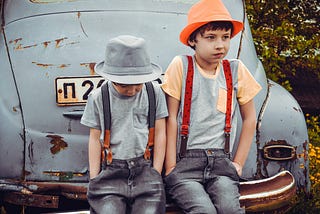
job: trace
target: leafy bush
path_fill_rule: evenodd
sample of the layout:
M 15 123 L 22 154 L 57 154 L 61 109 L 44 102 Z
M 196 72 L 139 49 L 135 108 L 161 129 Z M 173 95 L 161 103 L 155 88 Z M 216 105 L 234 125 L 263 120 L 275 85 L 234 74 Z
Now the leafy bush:
M 316 213 L 320 213 L 320 125 L 319 116 L 311 116 L 307 114 L 306 116 L 306 120 L 308 128 L 308 132 L 310 141 L 309 146 L 309 156 L 310 164 L 309 162 L 310 178 L 311 183 L 310 196 L 303 192 L 298 193 L 296 204 L 289 213 L 292 214 L 296 214 L 305 213 L 309 214 Z
M 303 74 L 312 73 L 320 79 L 319 67 L 320 61 L 320 38 L 319 23 L 320 19 L 319 12 L 319 0 L 276 0 L 272 1 L 258 0 L 245 0 L 248 18 L 258 55 L 265 69 L 268 78 L 280 84 L 289 91 L 293 89 L 288 77 L 294 76 L 298 73 Z M 298 193 L 296 204 L 289 213 L 294 214 L 307 213 L 320 213 L 320 133 L 319 116 L 313 116 L 306 114 L 306 120 L 308 128 L 309 142 L 309 163 L 311 187 L 309 196 L 304 192 Z

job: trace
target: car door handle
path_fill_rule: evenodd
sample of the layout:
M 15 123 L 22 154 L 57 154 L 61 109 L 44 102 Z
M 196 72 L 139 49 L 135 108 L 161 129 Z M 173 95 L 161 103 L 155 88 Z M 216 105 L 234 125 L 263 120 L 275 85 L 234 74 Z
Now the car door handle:
M 63 112 L 63 116 L 74 119 L 79 119 L 81 118 L 83 114 L 83 110 L 77 110 L 75 111 Z

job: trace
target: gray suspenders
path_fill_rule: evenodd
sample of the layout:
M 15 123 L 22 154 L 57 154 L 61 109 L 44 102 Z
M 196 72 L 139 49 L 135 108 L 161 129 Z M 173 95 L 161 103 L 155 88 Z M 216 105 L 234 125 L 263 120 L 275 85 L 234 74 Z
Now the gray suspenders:
M 110 140 L 111 118 L 111 112 L 110 105 L 109 90 L 108 81 L 107 83 L 102 85 L 101 87 L 103 104 L 104 120 L 104 128 L 105 126 L 104 135 L 104 141 L 101 151 L 102 149 L 101 159 L 101 163 L 106 164 L 110 164 L 112 161 L 112 154 L 110 146 Z M 145 160 L 146 159 L 151 159 L 152 152 L 151 151 L 153 147 L 154 143 L 155 126 L 156 112 L 156 107 L 155 94 L 153 86 L 151 82 L 150 82 L 145 83 L 145 84 L 148 96 L 149 107 L 148 112 L 148 126 L 149 130 L 148 141 L 144 155 Z

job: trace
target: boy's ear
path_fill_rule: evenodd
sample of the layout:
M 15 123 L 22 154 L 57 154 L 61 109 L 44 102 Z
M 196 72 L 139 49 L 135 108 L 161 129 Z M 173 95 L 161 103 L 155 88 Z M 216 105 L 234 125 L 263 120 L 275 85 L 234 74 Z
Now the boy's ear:
M 193 39 L 192 42 L 189 38 L 188 43 L 188 44 L 190 47 L 194 47 L 196 43 Z

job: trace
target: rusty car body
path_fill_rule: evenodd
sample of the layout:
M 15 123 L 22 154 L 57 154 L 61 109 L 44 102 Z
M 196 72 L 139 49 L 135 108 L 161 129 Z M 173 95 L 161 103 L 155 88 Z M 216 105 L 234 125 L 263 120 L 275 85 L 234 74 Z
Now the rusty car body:
M 95 63 L 103 59 L 105 44 L 108 39 L 121 34 L 130 34 L 143 37 L 147 41 L 152 61 L 157 62 L 164 70 L 175 55 L 191 53 L 191 49 L 182 45 L 178 40 L 179 32 L 186 23 L 186 15 L 194 0 L 61 0 L 2 0 L 1 5 L 0 65 L 0 202 L 6 209 L 9 205 L 58 209 L 61 205 L 61 201 L 86 201 L 86 191 L 88 180 L 88 167 L 87 146 L 89 130 L 80 124 L 80 120 L 88 94 L 92 89 L 100 86 L 104 79 L 95 74 L 93 68 Z M 284 88 L 267 78 L 262 65 L 257 56 L 245 11 L 245 3 L 240 0 L 223 0 L 235 19 L 242 20 L 245 24 L 245 29 L 230 42 L 232 47 L 226 58 L 238 58 L 243 61 L 263 88 L 254 100 L 257 113 L 256 132 L 243 173 L 241 185 L 241 203 L 248 212 L 260 212 L 276 210 L 289 206 L 297 190 L 309 190 L 308 165 L 308 135 L 304 115 L 298 103 Z M 168 203 L 168 210 L 175 209 Z

